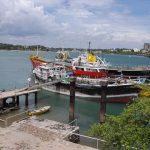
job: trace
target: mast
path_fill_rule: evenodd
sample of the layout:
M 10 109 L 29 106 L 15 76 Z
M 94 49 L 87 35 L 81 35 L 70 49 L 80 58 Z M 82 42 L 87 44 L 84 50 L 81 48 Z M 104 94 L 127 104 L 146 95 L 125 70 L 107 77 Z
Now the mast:
M 38 44 L 37 47 L 37 52 L 36 56 L 38 56 Z
M 90 48 L 91 42 L 89 40 L 89 43 L 88 52 L 91 53 L 91 49 Z

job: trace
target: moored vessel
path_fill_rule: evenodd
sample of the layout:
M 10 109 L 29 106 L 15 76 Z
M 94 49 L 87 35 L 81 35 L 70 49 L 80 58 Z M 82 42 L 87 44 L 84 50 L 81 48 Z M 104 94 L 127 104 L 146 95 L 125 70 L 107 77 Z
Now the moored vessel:
M 40 115 L 49 111 L 51 107 L 52 106 L 43 106 L 45 107 L 41 107 L 41 108 L 29 111 L 26 112 L 27 115 L 31 116 L 36 115 Z

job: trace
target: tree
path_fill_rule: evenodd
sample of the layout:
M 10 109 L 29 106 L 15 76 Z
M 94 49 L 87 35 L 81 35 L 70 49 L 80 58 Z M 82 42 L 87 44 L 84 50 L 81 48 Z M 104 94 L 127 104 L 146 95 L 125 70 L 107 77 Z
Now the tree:
M 133 147 L 134 147 L 141 150 L 148 150 L 150 147 L 150 100 L 148 97 L 144 96 L 145 97 L 140 97 L 134 102 L 126 107 L 124 111 L 118 116 L 107 116 L 106 118 L 106 122 L 102 124 L 95 124 L 92 126 L 88 132 L 89 135 L 94 136 L 107 141 L 104 143 L 107 148 L 112 148 L 113 145 L 116 149 L 121 149 L 122 146 L 129 150 Z

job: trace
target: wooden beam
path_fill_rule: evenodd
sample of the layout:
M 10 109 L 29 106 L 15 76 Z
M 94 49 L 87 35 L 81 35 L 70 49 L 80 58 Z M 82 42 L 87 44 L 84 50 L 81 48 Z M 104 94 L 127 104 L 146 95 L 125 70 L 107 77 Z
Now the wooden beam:
M 108 83 L 106 82 L 101 82 L 101 91 L 100 106 L 100 123 L 104 123 L 105 121 L 106 115 L 106 111 L 107 97 L 106 98 L 107 94 L 107 87 Z
M 16 97 L 16 103 L 18 107 L 19 105 L 19 96 Z
M 75 86 L 76 78 L 70 78 L 70 100 L 69 113 L 69 122 L 73 121 L 75 117 L 74 113 L 75 115 Z
M 35 92 L 35 105 L 37 105 L 37 96 L 38 92 Z
M 25 105 L 27 108 L 28 104 L 28 94 L 25 94 Z

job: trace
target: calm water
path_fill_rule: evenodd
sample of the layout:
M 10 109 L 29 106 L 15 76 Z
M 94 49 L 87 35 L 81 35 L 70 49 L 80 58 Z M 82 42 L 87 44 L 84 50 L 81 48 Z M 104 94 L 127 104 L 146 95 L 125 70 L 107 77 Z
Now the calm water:
M 28 84 L 27 82 L 27 78 L 30 77 L 31 71 L 31 64 L 29 60 L 29 55 L 34 52 L 31 52 L 11 51 L 0 51 L 0 90 L 4 89 L 8 90 L 9 89 L 13 89 L 26 86 Z M 52 106 L 52 110 L 48 113 L 41 116 L 41 117 L 51 119 L 53 120 L 67 123 L 68 121 L 69 113 L 69 97 L 44 91 L 41 91 L 38 95 L 38 106 L 50 105 Z M 80 128 L 80 132 L 83 133 L 94 123 L 99 121 L 99 104 L 95 102 L 89 101 L 82 99 L 76 98 L 75 109 L 75 116 L 78 120 L 78 121 Z M 136 65 L 150 65 L 150 59 L 142 56 L 136 56 L 114 55 L 103 55 L 103 57 L 107 59 L 111 64 Z M 118 114 L 123 110 L 124 106 L 124 104 L 108 104 L 107 107 L 107 113 L 110 114 L 114 114 L 114 115 Z M 47 59 L 54 58 L 55 54 L 56 53 L 50 52 L 40 52 L 41 55 Z M 34 95 L 30 95 L 29 100 L 30 108 L 34 107 Z M 18 111 L 24 111 L 24 96 L 22 96 L 20 102 L 21 108 L 22 109 Z M 8 114 L 0 117 L 1 118 L 6 117 L 11 115 L 13 114 Z M 73 53 L 72 52 L 71 56 L 77 56 L 77 54 Z M 15 111 L 17 112 L 13 112 L 14 114 L 19 112 Z

